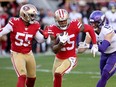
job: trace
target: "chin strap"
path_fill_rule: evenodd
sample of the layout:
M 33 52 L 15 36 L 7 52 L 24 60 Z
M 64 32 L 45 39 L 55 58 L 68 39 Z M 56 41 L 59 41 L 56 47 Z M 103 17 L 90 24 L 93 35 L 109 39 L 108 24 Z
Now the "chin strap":
M 66 30 L 67 28 L 67 26 L 63 27 L 59 27 L 61 26 L 58 27 L 62 30 Z

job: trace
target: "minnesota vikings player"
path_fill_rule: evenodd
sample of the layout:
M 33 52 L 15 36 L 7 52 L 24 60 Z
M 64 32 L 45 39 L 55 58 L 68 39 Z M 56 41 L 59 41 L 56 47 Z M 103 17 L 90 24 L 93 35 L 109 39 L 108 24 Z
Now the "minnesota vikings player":
M 77 64 L 77 60 L 78 60 L 76 56 L 76 38 L 80 31 L 81 32 L 89 32 L 90 35 L 92 39 L 93 44 L 92 49 L 91 49 L 94 55 L 95 55 L 95 54 L 98 50 L 96 44 L 97 46 L 96 41 L 95 34 L 93 28 L 89 25 L 84 24 L 86 25 L 84 25 L 77 20 L 69 21 L 69 19 L 68 12 L 64 9 L 59 9 L 55 11 L 55 18 L 54 16 L 56 23 L 56 25 L 52 25 L 48 26 L 45 30 L 49 30 L 48 31 L 50 34 L 52 45 L 52 49 L 55 54 L 55 58 L 53 66 L 53 70 L 54 84 L 53 82 L 54 86 L 55 87 L 61 87 L 62 83 L 62 78 L 65 73 L 69 73 L 76 65 Z
M 36 78 L 36 64 L 33 53 L 32 54 L 32 49 L 31 47 L 33 38 L 34 39 L 36 39 L 38 43 L 42 43 L 44 40 L 44 36 L 39 32 L 40 28 L 40 24 L 35 20 L 38 13 L 38 12 L 35 6 L 31 4 L 26 4 L 21 7 L 20 12 L 19 18 L 12 17 L 9 21 L 7 25 L 3 28 L 2 28 L 0 33 L 0 37 L 6 34 L 10 33 L 11 47 L 11 58 L 13 66 L 18 77 L 17 86 L 15 87 L 34 87 L 34 85 Z
M 89 20 L 91 25 L 95 28 L 96 38 L 97 36 L 98 48 L 99 52 L 101 52 L 100 63 L 101 77 L 96 86 L 97 87 L 105 87 L 107 83 L 107 81 L 111 78 L 109 77 L 113 76 L 116 70 L 116 34 L 115 34 L 113 29 L 112 26 L 109 25 L 108 22 L 107 18 L 105 16 L 102 12 L 97 10 L 98 11 L 93 11 L 90 16 Z M 88 33 L 86 36 L 86 37 L 85 41 L 80 44 L 78 51 L 81 52 L 85 51 L 87 48 L 91 48 L 91 45 L 88 44 L 91 42 L 91 39 Z

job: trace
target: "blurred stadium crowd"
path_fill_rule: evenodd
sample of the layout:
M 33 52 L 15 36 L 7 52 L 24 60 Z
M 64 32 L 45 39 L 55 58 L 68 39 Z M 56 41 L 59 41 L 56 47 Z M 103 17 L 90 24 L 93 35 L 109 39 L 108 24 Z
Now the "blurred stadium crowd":
M 114 15 L 114 19 L 110 19 L 111 22 L 115 24 L 114 29 L 116 25 L 116 5 L 115 1 L 107 0 L 99 1 L 101 0 L 44 0 L 47 2 L 51 1 L 55 1 L 57 3 L 56 8 L 64 8 L 69 12 L 69 16 L 70 20 L 77 19 L 86 24 L 87 24 L 90 22 L 88 21 L 90 13 L 95 10 L 99 10 L 103 11 L 106 15 L 110 15 L 107 13 L 110 12 Z M 8 21 L 10 17 L 14 16 L 17 17 L 19 16 L 19 10 L 22 5 L 26 3 L 31 3 L 31 0 L 0 0 L 0 28 L 4 27 Z M 49 8 L 47 9 L 43 7 L 39 7 L 38 5 L 38 10 L 39 12 L 37 20 L 40 22 L 42 30 L 44 27 L 48 25 L 53 24 L 55 23 L 54 18 L 54 10 Z M 3 56 L 7 55 L 10 51 L 10 43 L 9 34 L 0 38 L 0 55 L 4 55 Z M 50 50 L 50 38 L 48 38 L 45 43 L 39 44 L 35 41 L 33 43 L 33 52 L 36 53 L 44 53 Z M 85 37 L 85 34 L 83 33 L 81 33 L 78 38 L 77 42 L 78 44 L 78 41 L 83 41 Z M 36 2 L 38 1 L 39 4 L 39 1 L 43 1 L 42 0 L 36 0 Z M 33 2 L 32 4 L 34 4 Z

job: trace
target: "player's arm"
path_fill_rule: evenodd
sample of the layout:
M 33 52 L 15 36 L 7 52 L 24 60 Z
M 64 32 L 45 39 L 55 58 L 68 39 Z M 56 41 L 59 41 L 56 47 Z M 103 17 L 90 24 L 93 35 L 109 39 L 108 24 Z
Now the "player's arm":
M 91 37 L 93 45 L 94 44 L 96 44 L 97 43 L 95 33 L 93 27 L 87 24 L 82 24 L 81 28 L 80 26 L 80 31 L 83 32 L 88 32 Z
M 62 32 L 64 33 L 60 33 L 56 38 L 54 37 L 52 36 L 54 35 L 51 35 L 52 43 L 52 49 L 54 53 L 59 53 L 57 52 L 61 51 L 61 48 L 66 45 L 66 44 L 68 40 L 68 33 L 66 32 Z
M 49 35 L 48 31 L 46 30 L 39 29 L 39 31 L 44 37 L 44 39 L 47 39 Z
M 98 45 L 99 51 L 103 53 L 104 53 L 109 46 L 110 46 L 112 38 L 114 34 L 114 32 L 109 32 L 111 33 L 106 34 L 103 41 L 102 40 L 102 44 Z
M 82 53 L 86 51 L 86 50 L 91 48 L 91 44 L 90 46 L 91 40 L 91 36 L 90 38 L 89 34 L 86 34 L 85 41 L 83 42 L 79 42 L 78 53 Z
M 53 35 L 50 35 L 51 39 L 51 44 L 53 52 L 56 54 L 59 52 L 60 52 L 61 48 L 63 47 L 63 43 L 59 42 Z
M 93 53 L 94 58 L 97 51 L 98 51 L 98 47 L 95 34 L 93 27 L 89 25 L 85 24 L 84 23 L 81 27 L 80 25 L 80 31 L 83 32 L 88 32 L 91 37 L 92 43 L 93 45 L 91 49 L 91 53 Z
M 45 41 L 44 37 L 40 32 L 39 30 L 38 30 L 35 36 L 35 40 L 39 43 L 41 43 Z
M 1 37 L 6 34 L 7 34 L 12 31 L 12 26 L 8 23 L 5 27 L 0 29 L 0 37 Z

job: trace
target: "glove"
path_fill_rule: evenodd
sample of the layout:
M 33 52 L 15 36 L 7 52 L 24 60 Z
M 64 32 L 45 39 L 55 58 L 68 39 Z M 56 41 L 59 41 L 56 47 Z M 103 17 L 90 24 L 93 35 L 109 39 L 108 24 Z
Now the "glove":
M 92 49 L 91 47 L 91 52 L 93 55 L 94 58 L 97 51 L 98 53 L 98 45 L 97 44 L 93 44 Z
M 63 35 L 58 34 L 60 35 L 58 37 L 60 42 L 64 44 L 67 42 L 68 38 L 68 33 L 64 32 Z
M 91 45 L 85 42 L 79 42 L 79 48 L 89 48 L 90 46 Z
M 45 39 L 47 39 L 49 35 L 48 31 L 46 30 L 39 29 L 40 33 L 44 36 Z

